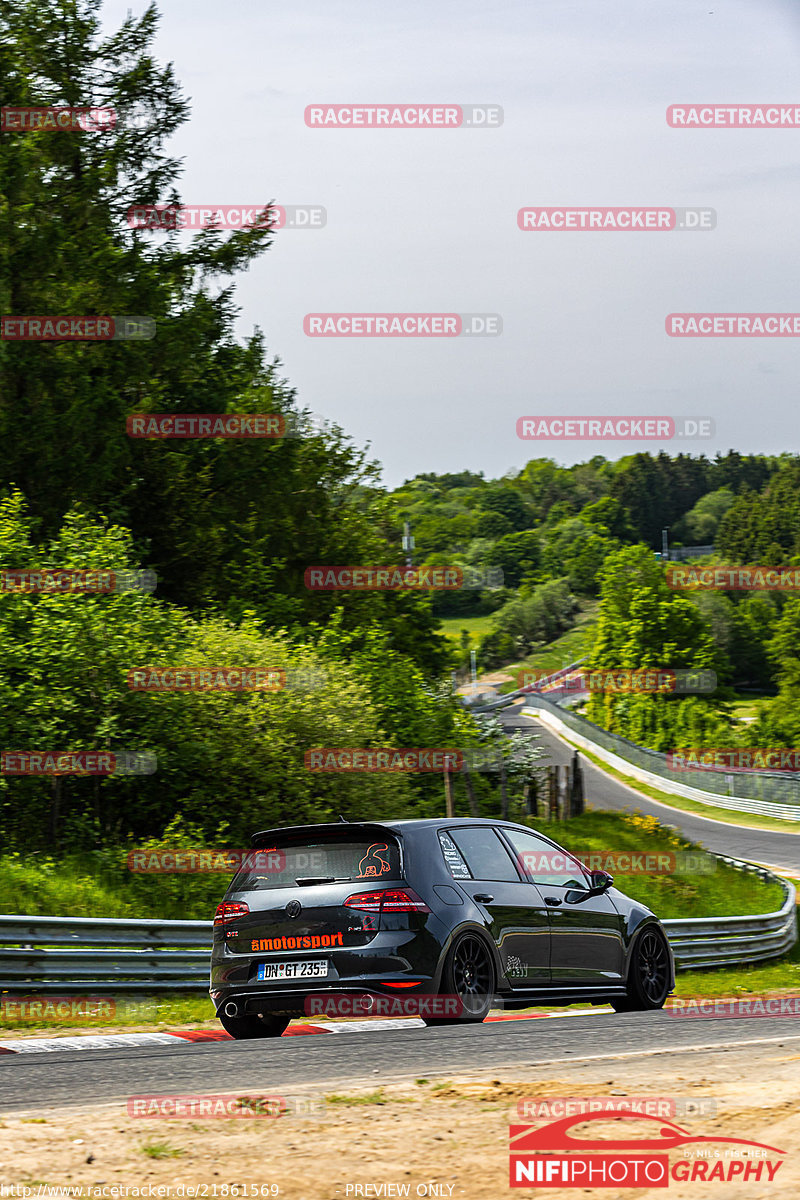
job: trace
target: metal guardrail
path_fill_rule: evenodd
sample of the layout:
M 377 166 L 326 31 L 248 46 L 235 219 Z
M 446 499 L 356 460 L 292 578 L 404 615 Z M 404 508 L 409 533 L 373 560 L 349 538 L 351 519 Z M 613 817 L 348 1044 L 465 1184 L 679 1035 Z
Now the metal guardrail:
M 208 986 L 211 921 L 180 921 L 0 915 L 0 990 L 44 993 L 87 992 L 110 988 L 116 991 L 169 991 L 204 990 Z
M 0 992 L 25 993 L 125 992 L 205 991 L 208 979 L 212 922 L 40 917 L 0 915 Z M 787 952 L 797 941 L 795 886 L 781 879 L 786 898 L 780 910 L 764 915 L 663 921 L 679 967 L 685 969 L 766 960 Z M 755 871 L 766 879 L 778 879 L 767 870 L 729 859 L 723 860 L 738 868 Z
M 482 704 L 476 711 L 489 712 L 507 707 L 522 698 L 526 708 L 540 711 L 558 719 L 593 748 L 604 750 L 652 777 L 646 781 L 658 786 L 660 780 L 668 785 L 666 790 L 714 807 L 768 816 L 793 822 L 800 821 L 800 777 L 797 772 L 696 769 L 675 769 L 668 766 L 666 754 L 639 745 L 622 736 L 608 731 L 541 694 L 538 689 L 547 681 L 538 681 L 537 685 L 519 689 Z M 585 660 L 580 658 L 548 679 L 567 674 Z
M 738 812 L 747 812 L 793 822 L 800 821 L 800 779 L 797 774 L 764 771 L 721 771 L 710 769 L 675 769 L 668 766 L 665 754 L 639 745 L 617 734 L 610 733 L 577 714 L 539 694 L 529 693 L 525 705 L 527 709 L 536 710 L 563 723 L 572 733 L 579 747 L 616 756 L 622 763 L 613 764 L 624 770 L 623 763 L 631 766 L 629 774 L 654 786 L 667 785 L 663 790 L 695 800 L 710 806 Z
M 667 920 L 663 921 L 678 967 L 684 970 L 764 961 L 787 953 L 797 942 L 798 936 L 795 886 L 790 881 L 779 878 L 767 870 L 748 863 L 722 856 L 714 856 L 738 869 L 755 873 L 765 880 L 780 882 L 784 891 L 784 902 L 779 910 L 768 914 Z

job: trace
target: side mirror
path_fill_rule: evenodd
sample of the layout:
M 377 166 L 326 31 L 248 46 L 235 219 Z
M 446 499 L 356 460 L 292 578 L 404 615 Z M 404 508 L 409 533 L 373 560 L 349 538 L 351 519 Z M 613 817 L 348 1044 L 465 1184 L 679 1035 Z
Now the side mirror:
M 596 895 L 601 894 L 608 890 L 613 884 L 614 880 L 613 876 L 602 870 L 595 870 L 590 873 L 590 882 L 591 880 L 590 894 Z

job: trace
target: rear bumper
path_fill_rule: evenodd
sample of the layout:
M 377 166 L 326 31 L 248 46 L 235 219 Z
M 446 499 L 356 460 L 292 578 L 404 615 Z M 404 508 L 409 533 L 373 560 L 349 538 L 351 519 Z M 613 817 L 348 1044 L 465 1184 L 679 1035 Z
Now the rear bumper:
M 362 983 L 357 986 L 330 985 L 301 993 L 298 989 L 274 989 L 268 992 L 264 990 L 240 989 L 223 995 L 211 993 L 217 1012 L 233 1001 L 237 1006 L 237 1016 L 265 1015 L 286 1015 L 296 1018 L 350 1017 L 359 1018 L 378 1015 L 401 1016 L 419 1016 L 419 997 L 425 997 L 435 1002 L 438 998 L 437 989 L 425 984 L 413 989 L 394 990 L 390 987 L 372 983 Z
M 284 952 L 276 954 L 242 955 L 230 953 L 224 945 L 215 943 L 211 958 L 210 993 L 217 1010 L 230 999 L 242 1000 L 248 1012 L 292 1012 L 305 1015 L 310 1007 L 309 997 L 356 992 L 387 996 L 431 994 L 438 992 L 442 949 L 438 941 L 424 929 L 380 932 L 367 946 L 323 952 Z M 258 964 L 281 961 L 309 961 L 324 960 L 329 963 L 329 975 L 324 978 L 300 978 L 290 981 L 258 981 L 257 974 Z M 392 982 L 414 985 L 392 989 Z

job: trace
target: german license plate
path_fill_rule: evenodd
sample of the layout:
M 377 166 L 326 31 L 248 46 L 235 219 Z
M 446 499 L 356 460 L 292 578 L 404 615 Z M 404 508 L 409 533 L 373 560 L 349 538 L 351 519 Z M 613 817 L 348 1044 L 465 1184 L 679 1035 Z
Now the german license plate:
M 262 963 L 258 965 L 257 980 L 261 981 L 303 978 L 326 978 L 329 971 L 328 962 L 324 960 L 308 960 L 306 961 L 297 961 Z

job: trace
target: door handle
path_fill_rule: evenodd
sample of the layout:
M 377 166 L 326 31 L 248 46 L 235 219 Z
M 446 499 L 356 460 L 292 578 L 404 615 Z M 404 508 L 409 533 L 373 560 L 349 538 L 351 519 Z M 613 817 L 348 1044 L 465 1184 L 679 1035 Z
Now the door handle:
M 549 896 L 544 897 L 546 905 L 553 906 L 559 906 L 562 902 L 561 898 Z
M 494 896 L 486 893 L 475 893 L 473 898 L 479 902 L 488 903 L 493 901 Z

